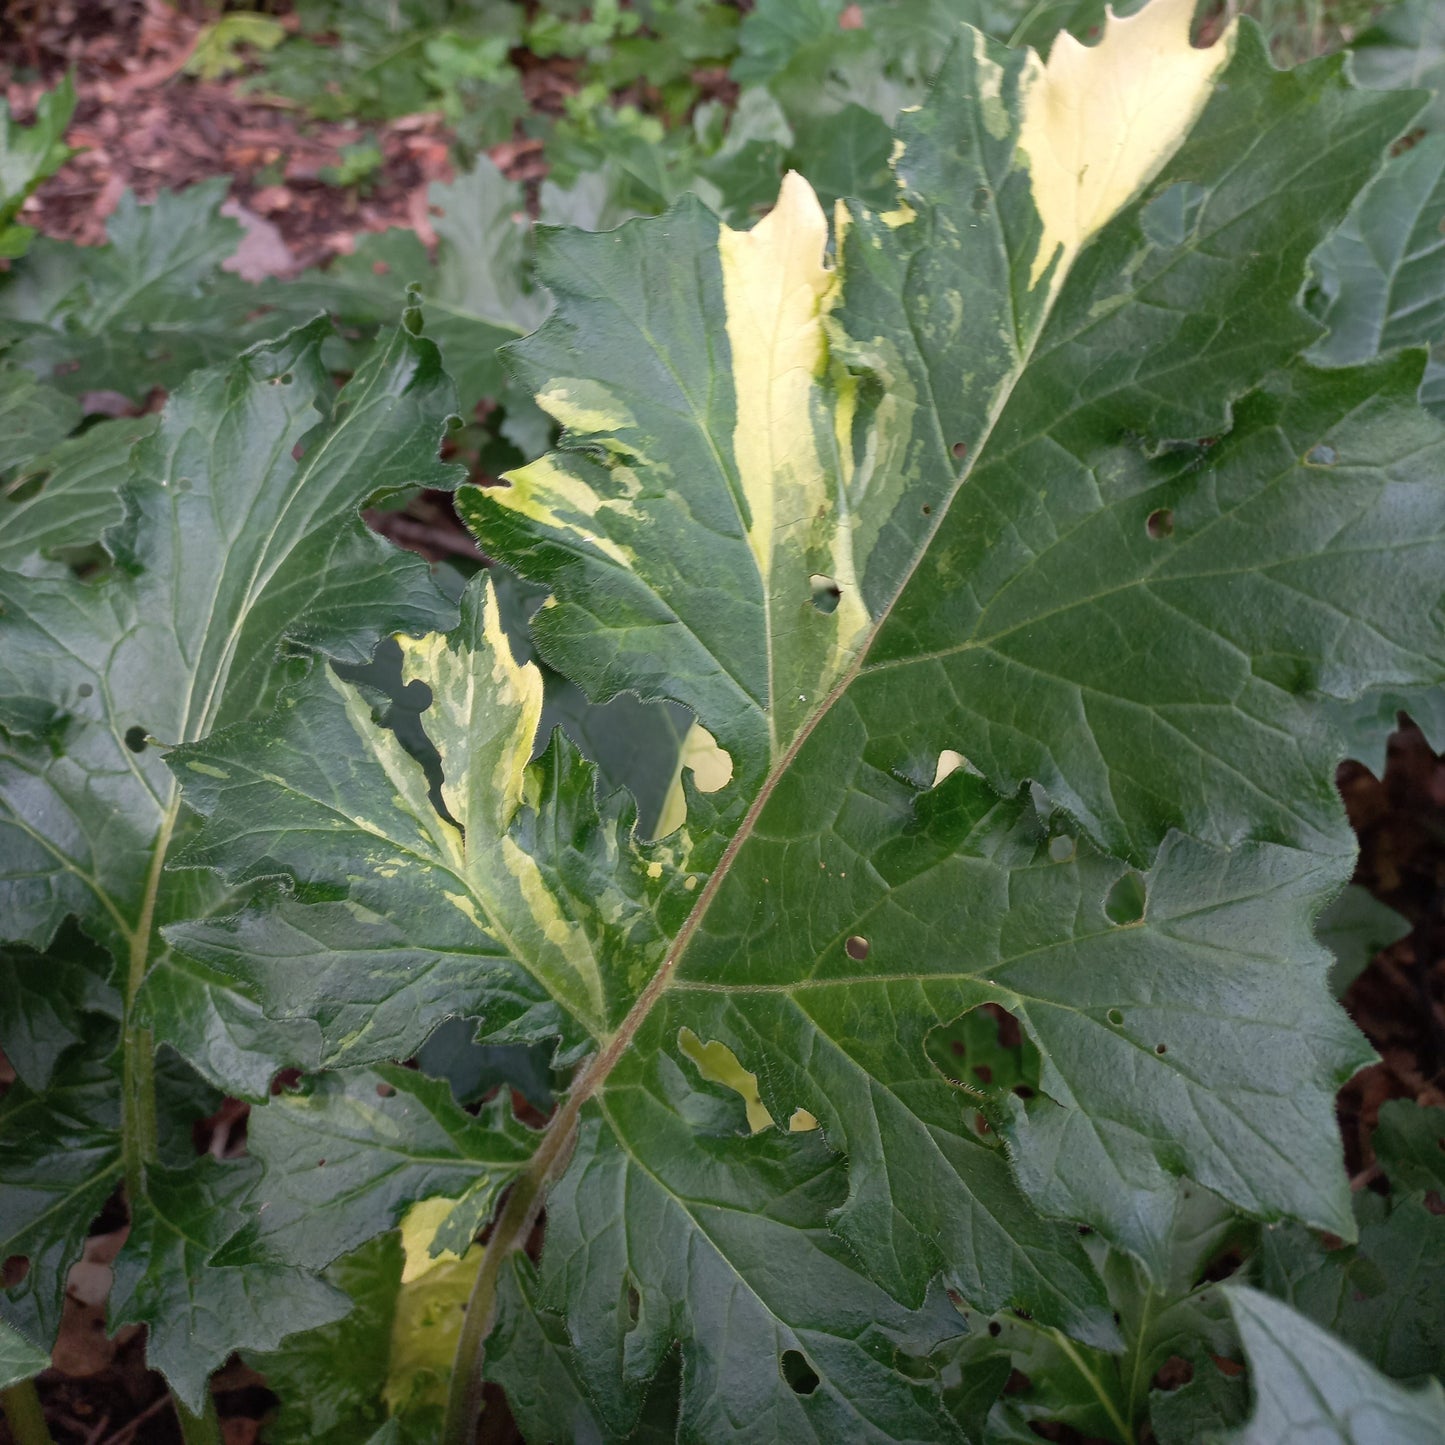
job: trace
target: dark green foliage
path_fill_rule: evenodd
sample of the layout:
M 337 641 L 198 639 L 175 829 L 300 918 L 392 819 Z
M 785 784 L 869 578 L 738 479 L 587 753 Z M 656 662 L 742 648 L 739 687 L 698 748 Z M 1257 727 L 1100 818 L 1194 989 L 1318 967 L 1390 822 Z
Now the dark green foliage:
M 1381 165 L 1419 107 L 1399 77 L 1430 74 L 1428 13 L 1404 4 L 1368 36 L 1377 90 L 1356 90 L 1338 57 L 1280 74 L 1246 25 L 1159 161 L 1057 252 L 1044 162 L 1027 148 L 1034 63 L 958 25 L 1047 47 L 1101 22 L 1096 4 L 758 3 L 745 15 L 709 0 L 558 6 L 311 3 L 253 80 L 326 113 L 446 107 L 465 148 L 509 132 L 521 114 L 513 44 L 577 61 L 582 93 L 550 133 L 543 217 L 621 229 L 530 231 L 526 194 L 483 159 L 431 194 L 439 248 L 393 231 L 300 281 L 252 288 L 221 269 L 237 240 L 217 183 L 119 210 L 103 249 L 37 242 L 0 282 L 0 1041 L 18 1076 L 0 1106 L 0 1252 L 30 1266 L 0 1300 L 0 1382 L 29 1374 L 57 1329 L 67 1271 L 97 1214 L 130 1213 L 109 1319 L 147 1325 L 149 1357 L 193 1410 L 213 1369 L 240 1348 L 282 1400 L 266 1440 L 424 1445 L 466 1436 L 464 1388 L 480 1357 L 532 1441 L 1025 1441 L 1057 1426 L 1112 1441 L 1279 1440 L 1288 1420 L 1335 1438 L 1437 1439 L 1445 1339 L 1439 1112 L 1396 1103 L 1381 1111 L 1376 1188 L 1349 1191 L 1332 1095 L 1371 1053 L 1331 997 L 1399 927 L 1347 881 L 1354 851 L 1332 783 L 1342 730 L 1371 759 L 1391 710 L 1442 696 L 1445 436 L 1435 404 L 1440 166 L 1433 134 Z M 439 575 L 365 531 L 359 509 L 459 480 L 436 453 L 458 404 L 535 462 L 461 495 L 459 511 L 503 572 Z M 197 1158 L 192 1134 L 225 1092 L 251 1102 L 244 1158 Z M 80 413 L 89 391 L 170 392 L 159 416 L 99 422 Z M 55 158 L 61 99 L 18 144 L 31 183 Z M 699 68 L 730 65 L 737 104 L 700 101 Z

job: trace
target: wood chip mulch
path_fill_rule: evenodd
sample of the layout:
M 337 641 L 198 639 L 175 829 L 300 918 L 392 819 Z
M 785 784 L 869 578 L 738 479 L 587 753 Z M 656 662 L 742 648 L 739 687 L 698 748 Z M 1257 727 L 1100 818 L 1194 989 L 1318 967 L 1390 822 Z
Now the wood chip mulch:
M 33 0 L 34 23 L 24 3 L 9 5 L 0 19 L 0 88 L 18 121 L 31 120 L 37 97 L 69 71 L 77 77 L 78 105 L 66 141 L 82 150 L 28 202 L 22 219 L 46 235 L 94 245 L 105 240 L 105 224 L 126 188 L 148 202 L 162 189 L 178 190 L 202 179 L 228 174 L 240 220 L 271 237 L 265 274 L 290 275 L 352 249 L 355 233 L 403 226 L 434 242 L 427 204 L 428 186 L 454 177 L 450 132 L 440 114 L 423 113 L 372 126 L 315 121 L 289 103 L 249 92 L 242 81 L 203 82 L 184 72 L 204 20 L 202 7 L 159 0 Z M 341 189 L 321 179 L 325 169 L 340 164 L 342 148 L 371 139 L 385 159 L 369 186 Z M 539 141 L 519 137 L 492 149 L 491 157 L 514 180 L 536 180 L 543 171 Z M 544 81 L 539 73 L 532 85 L 566 86 L 566 75 Z

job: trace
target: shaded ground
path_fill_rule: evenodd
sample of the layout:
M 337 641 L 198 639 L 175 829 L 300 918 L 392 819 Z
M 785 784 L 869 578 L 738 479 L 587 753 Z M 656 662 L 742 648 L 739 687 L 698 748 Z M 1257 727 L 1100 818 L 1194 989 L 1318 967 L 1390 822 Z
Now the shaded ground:
M 1445 765 L 1411 723 L 1391 738 L 1384 780 L 1378 780 L 1359 763 L 1343 764 L 1338 781 L 1362 849 L 1355 880 L 1413 924 L 1411 933 L 1378 956 L 1345 994 L 1344 1004 L 1381 1056 L 1381 1061 L 1360 1073 L 1340 1094 L 1339 1111 L 1349 1168 L 1358 1183 L 1369 1179 L 1374 1161 L 1367 1142 L 1381 1105 L 1393 1098 L 1412 1098 L 1430 1106 L 1445 1107 Z

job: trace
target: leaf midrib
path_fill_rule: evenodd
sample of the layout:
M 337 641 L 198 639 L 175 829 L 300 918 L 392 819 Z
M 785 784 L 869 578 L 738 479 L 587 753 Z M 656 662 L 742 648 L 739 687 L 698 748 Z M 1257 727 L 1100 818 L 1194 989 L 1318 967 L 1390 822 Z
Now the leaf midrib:
M 1000 420 L 1030 364 L 1063 287 L 1040 313 L 1028 345 L 1016 352 L 1013 376 L 1000 386 L 978 438 L 893 591 L 875 619 L 851 663 L 774 764 L 706 882 L 663 961 L 614 1034 L 583 1069 L 566 1101 L 553 1117 L 528 1169 L 523 1172 L 498 1220 L 487 1254 L 498 1261 L 498 1270 L 483 1269 L 467 1311 L 474 1327 L 488 1333 L 494 1313 L 500 1264 L 530 1233 L 552 1180 L 568 1162 L 582 1106 L 603 1085 L 668 987 L 691 941 L 780 781 L 784 778 L 812 733 L 856 680 L 875 641 L 931 547 L 958 494 L 987 450 Z

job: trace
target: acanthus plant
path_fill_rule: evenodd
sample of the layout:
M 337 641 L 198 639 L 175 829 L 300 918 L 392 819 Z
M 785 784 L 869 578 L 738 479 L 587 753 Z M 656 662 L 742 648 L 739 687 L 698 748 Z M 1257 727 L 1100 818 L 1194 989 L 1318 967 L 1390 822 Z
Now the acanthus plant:
M 234 1349 L 268 1352 L 299 1330 L 340 1366 L 353 1265 L 400 1223 L 415 1261 L 458 1255 L 471 1290 L 445 1409 L 398 1410 L 379 1438 L 471 1440 L 486 1371 L 530 1440 L 941 1440 L 1026 1438 L 1028 1419 L 1062 1419 L 1117 1439 L 1193 1439 L 1239 1424 L 1248 1402 L 1202 1372 L 1241 1341 L 1254 1367 L 1251 1441 L 1299 1411 L 1293 1376 L 1329 1368 L 1337 1392 L 1311 1407 L 1329 1429 L 1374 1409 L 1406 1440 L 1438 1437 L 1445 1399 L 1396 1384 L 1439 1363 L 1369 1356 L 1368 1332 L 1206 1274 L 1218 1253 L 1277 1221 L 1345 1239 L 1418 1227 L 1437 1130 L 1401 1114 L 1398 1208 L 1357 1224 L 1332 1113 L 1333 1092 L 1371 1053 L 1329 994 L 1312 923 L 1349 877 L 1355 847 L 1331 781 L 1340 746 L 1330 710 L 1371 690 L 1440 684 L 1445 430 L 1416 400 L 1425 357 L 1410 351 L 1334 368 L 1305 359 L 1324 329 L 1297 303 L 1310 261 L 1412 120 L 1419 96 L 1355 90 L 1338 57 L 1281 74 L 1248 21 L 1193 49 L 1188 0 L 1157 0 L 1086 47 L 1061 35 L 1046 61 L 962 29 L 923 107 L 900 118 L 888 209 L 841 201 L 830 219 L 797 175 L 752 230 L 731 230 L 696 200 L 606 233 L 544 232 L 538 268 L 555 310 L 507 359 L 561 432 L 557 449 L 457 503 L 486 552 L 539 589 L 531 645 L 598 703 L 624 692 L 686 708 L 697 721 L 657 769 L 677 782 L 654 830 L 560 730 L 539 739 L 544 678 L 506 629 L 516 587 L 482 573 L 457 598 L 361 528 L 355 509 L 387 492 L 454 481 L 433 459 L 452 395 L 414 313 L 333 397 L 318 322 L 187 381 L 130 457 L 98 579 L 41 557 L 1 579 L 3 914 L 12 937 L 0 1037 L 20 1077 L 2 1105 L 0 1250 L 29 1260 L 4 1317 L 33 1350 L 54 1336 L 66 1272 L 94 1215 L 122 1184 L 132 1229 L 116 1267 L 112 1323 L 143 1322 L 195 1440 L 210 1438 L 205 1377 Z M 449 1017 L 475 1019 L 486 1045 L 544 1048 L 560 1093 L 544 1124 L 519 1118 L 505 1087 L 473 1113 L 409 1061 Z M 191 1161 L 177 1106 L 189 1075 L 252 1103 L 246 1161 Z M 427 759 L 387 726 L 380 699 L 327 664 L 360 662 L 396 633 L 404 682 L 425 684 Z M 1197 1381 L 1164 1404 L 1148 1383 L 1168 1357 L 1197 1361 Z M 1299 1277 L 1276 1246 L 1250 1278 L 1287 1296 Z M 1016 1361 L 1033 1387 L 999 1400 Z

